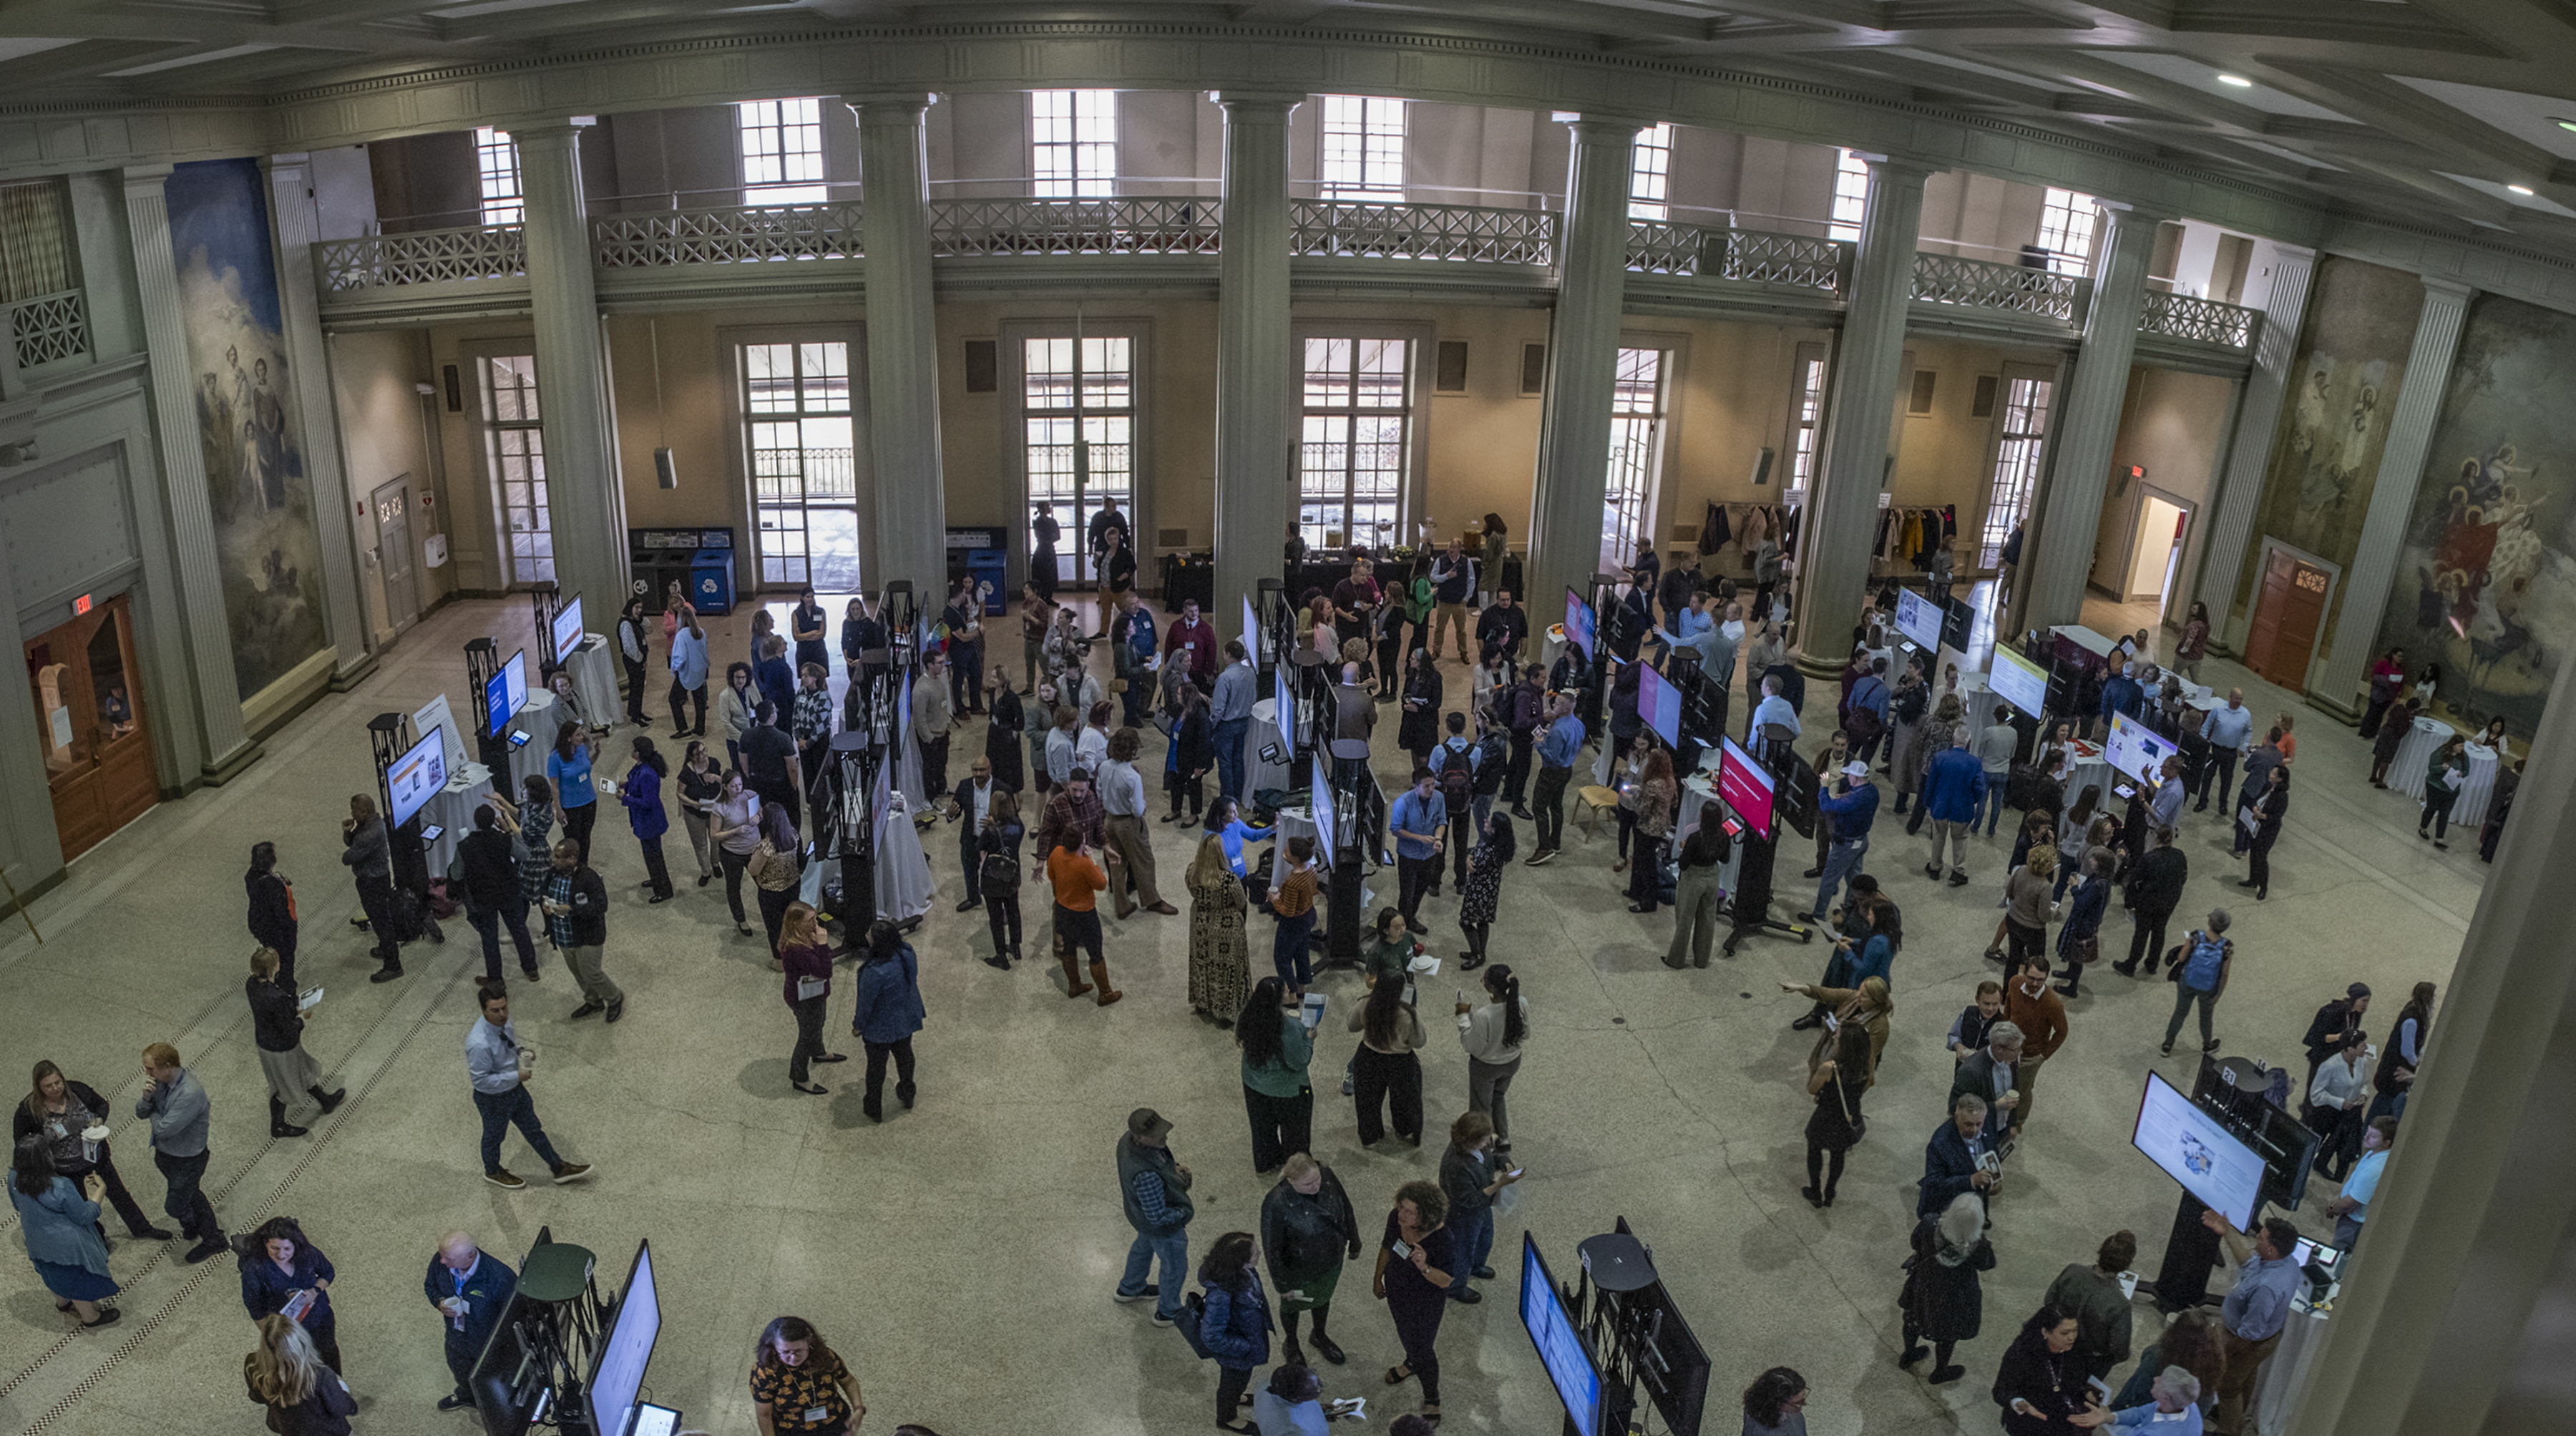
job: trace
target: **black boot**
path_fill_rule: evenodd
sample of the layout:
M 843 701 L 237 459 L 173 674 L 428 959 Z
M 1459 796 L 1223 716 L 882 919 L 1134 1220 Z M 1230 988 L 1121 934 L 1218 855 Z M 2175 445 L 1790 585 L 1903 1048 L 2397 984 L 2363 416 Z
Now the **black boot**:
M 323 1113 L 327 1114 L 337 1109 L 346 1099 L 345 1089 L 327 1093 L 317 1084 L 307 1090 L 318 1102 Z
M 273 1094 L 269 1099 L 269 1107 L 271 1114 L 271 1138 L 285 1138 L 305 1136 L 309 1129 L 286 1123 L 284 1103 Z

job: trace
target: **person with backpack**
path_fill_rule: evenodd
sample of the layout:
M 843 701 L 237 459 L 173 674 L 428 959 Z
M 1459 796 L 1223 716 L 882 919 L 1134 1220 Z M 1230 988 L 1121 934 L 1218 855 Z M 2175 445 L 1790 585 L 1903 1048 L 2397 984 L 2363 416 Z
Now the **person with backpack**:
M 1888 732 L 1892 695 L 1885 679 L 1887 660 L 1883 657 L 1872 657 L 1868 670 L 1854 681 L 1845 704 L 1844 726 L 1852 735 L 1858 761 L 1866 765 L 1872 762 Z
M 1191 1315 L 1199 1337 L 1192 1345 L 1219 1365 L 1220 1374 L 1216 1396 L 1216 1424 L 1223 1430 L 1260 1436 L 1257 1426 L 1235 1420 L 1237 1409 L 1251 1401 L 1248 1391 L 1252 1374 L 1269 1360 L 1270 1310 L 1257 1268 L 1257 1244 L 1251 1232 L 1226 1232 L 1211 1245 L 1198 1271 L 1204 1294 L 1190 1299 Z
M 1453 879 L 1463 890 L 1471 851 L 1482 814 L 1476 810 L 1475 790 L 1479 775 L 1477 768 L 1478 747 L 1465 736 L 1466 714 L 1451 711 L 1444 719 L 1448 736 L 1433 750 L 1429 760 L 1449 820 L 1448 846 L 1453 856 Z M 1438 896 L 1437 873 L 1431 895 Z
M 2204 1053 L 2215 1052 L 2221 1044 L 2212 1031 L 2212 1010 L 2225 987 L 2233 957 L 2233 943 L 2224 936 L 2232 922 L 2229 914 L 2223 908 L 2209 913 L 2206 928 L 2193 930 L 2182 945 L 2181 958 L 2171 977 L 2177 988 L 2176 1001 L 2161 1048 L 2162 1055 L 2170 1056 L 2188 1008 L 2197 1000 Z
M 2187 857 L 2175 846 L 2176 833 L 2170 826 L 2155 829 L 2153 844 L 2135 866 L 2130 882 L 2133 933 L 2128 960 L 2112 965 L 2125 976 L 2136 976 L 2142 959 L 2151 974 L 2162 957 L 2166 925 L 2178 905 L 2189 871 Z
M 1526 822 L 1536 821 L 1526 805 L 1526 795 L 1536 738 L 1546 707 L 1545 668 L 1533 663 L 1526 668 L 1522 681 L 1508 691 L 1509 711 L 1504 721 L 1509 733 L 1509 760 L 1503 794 L 1512 816 Z

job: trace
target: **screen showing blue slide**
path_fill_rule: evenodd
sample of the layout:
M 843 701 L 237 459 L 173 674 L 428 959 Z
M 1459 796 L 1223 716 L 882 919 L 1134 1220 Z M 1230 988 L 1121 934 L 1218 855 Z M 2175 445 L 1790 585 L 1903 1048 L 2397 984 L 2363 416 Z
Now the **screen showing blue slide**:
M 2149 1072 L 2133 1136 L 2133 1145 L 2206 1205 L 2217 1211 L 2238 1231 L 2250 1230 L 2266 1173 L 2262 1158 L 2160 1075 Z
M 1587 660 L 1594 657 L 1595 619 L 1592 609 L 1575 590 L 1569 588 L 1565 591 L 1566 607 L 1564 626 L 1567 641 L 1583 653 Z
M 1679 688 L 1669 682 L 1651 666 L 1640 666 L 1639 712 L 1666 746 L 1677 750 L 1679 745 L 1682 696 Z
M 1601 1379 L 1563 1304 L 1533 1239 L 1525 1233 L 1520 1308 L 1521 1319 L 1568 1413 L 1574 1430 L 1582 1436 L 1595 1436 L 1599 1417 Z

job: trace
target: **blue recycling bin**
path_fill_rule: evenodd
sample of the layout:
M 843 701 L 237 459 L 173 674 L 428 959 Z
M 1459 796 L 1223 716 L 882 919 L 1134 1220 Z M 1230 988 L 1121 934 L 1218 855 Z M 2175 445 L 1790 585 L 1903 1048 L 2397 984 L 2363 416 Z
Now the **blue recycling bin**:
M 702 614 L 728 614 L 734 602 L 735 586 L 732 550 L 724 548 L 701 548 L 693 555 L 689 570 L 689 589 L 695 609 Z
M 966 569 L 978 583 L 987 586 L 982 610 L 987 617 L 1001 615 L 1007 612 L 1011 596 L 1007 584 L 1008 553 L 998 548 L 968 550 L 965 559 Z

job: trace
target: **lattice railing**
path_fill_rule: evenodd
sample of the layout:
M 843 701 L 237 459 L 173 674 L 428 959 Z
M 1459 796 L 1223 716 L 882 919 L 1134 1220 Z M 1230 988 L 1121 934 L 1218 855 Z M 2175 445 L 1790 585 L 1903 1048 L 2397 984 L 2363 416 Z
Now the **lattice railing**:
M 313 246 L 326 292 L 339 293 L 397 286 L 514 277 L 525 273 L 525 247 L 522 227 L 512 224 L 401 232 L 326 242 Z
M 1721 231 L 1695 225 L 1632 218 L 1629 222 L 1624 265 L 1631 271 L 1690 276 L 1711 272 L 1723 262 L 1708 262 L 1703 252 L 1713 244 L 1722 246 Z
M 16 368 L 23 372 L 86 356 L 91 352 L 83 291 L 76 289 L 21 300 L 7 307 L 7 324 Z
M 1840 242 L 1801 236 L 1631 219 L 1626 261 L 1629 270 L 1809 289 L 1840 294 L 1848 271 L 1850 246 Z
M 937 257 L 1008 255 L 1140 254 L 1215 254 L 1219 245 L 1219 204 L 1215 199 L 1188 197 L 1120 197 L 1072 200 L 1022 199 L 970 199 L 933 202 L 929 207 L 932 254 Z
M 1533 210 L 1421 204 L 1387 204 L 1317 199 L 1291 201 L 1291 253 L 1312 257 L 1387 258 L 1547 266 L 1552 264 L 1557 230 L 1555 215 Z
M 2139 326 L 2142 333 L 2250 350 L 2261 312 L 2247 307 L 2182 295 L 2150 291 L 2146 296 Z
M 2022 313 L 2071 325 L 2080 323 L 2084 282 L 2080 276 L 2058 274 L 2046 270 L 1945 255 L 1917 253 L 1914 264 L 1912 298 L 1918 301 Z
M 860 257 L 863 252 L 858 202 L 794 206 L 735 206 L 601 216 L 591 222 L 596 263 L 608 269 L 698 264 L 736 264 Z

